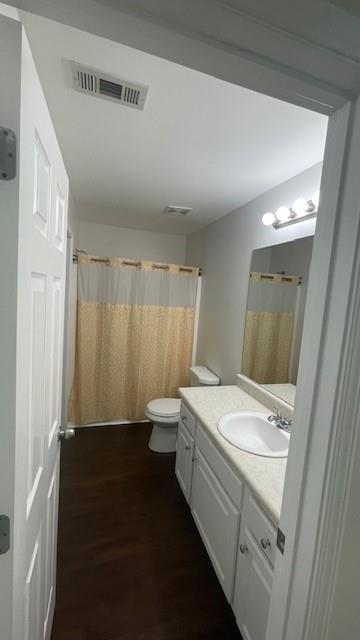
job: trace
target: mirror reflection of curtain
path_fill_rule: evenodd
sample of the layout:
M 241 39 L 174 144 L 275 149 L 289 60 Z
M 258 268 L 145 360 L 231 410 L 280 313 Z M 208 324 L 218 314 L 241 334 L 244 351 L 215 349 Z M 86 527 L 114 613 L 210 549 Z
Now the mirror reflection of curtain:
M 296 306 L 301 278 L 276 274 L 264 274 L 252 272 L 250 278 L 247 310 L 245 327 L 242 372 L 250 378 L 261 384 L 272 383 L 290 383 L 290 376 L 289 371 L 293 339 Z
M 168 265 L 155 265 L 149 262 L 134 263 L 114 257 L 106 264 L 90 257 L 78 256 L 78 295 L 75 373 L 70 406 L 70 415 L 75 424 L 85 424 L 93 422 L 106 422 L 118 419 L 136 420 L 143 419 L 146 405 L 150 400 L 159 397 L 176 397 L 178 387 L 188 385 L 191 362 L 198 269 Z

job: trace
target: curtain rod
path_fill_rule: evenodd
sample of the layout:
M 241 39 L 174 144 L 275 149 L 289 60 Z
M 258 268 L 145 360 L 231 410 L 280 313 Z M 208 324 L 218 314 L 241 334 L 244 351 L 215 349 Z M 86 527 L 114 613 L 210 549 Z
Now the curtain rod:
M 302 284 L 302 276 L 297 276 L 285 275 L 285 272 L 274 273 L 250 272 L 250 279 L 258 282 L 262 281 L 287 283 L 296 284 L 299 286 Z
M 92 262 L 101 263 L 105 264 L 107 266 L 111 266 L 111 261 L 109 257 L 102 258 L 89 256 L 89 255 L 85 250 L 76 249 L 73 255 L 73 263 L 78 263 L 78 254 L 83 254 L 87 256 Z M 122 264 L 127 266 L 141 267 L 141 261 L 123 260 Z M 153 263 L 152 268 L 162 270 L 169 270 L 169 265 L 163 264 Z M 188 272 L 193 271 L 191 267 L 184 266 L 180 266 L 179 269 L 180 272 Z M 202 270 L 203 269 L 199 268 L 199 276 L 202 276 Z

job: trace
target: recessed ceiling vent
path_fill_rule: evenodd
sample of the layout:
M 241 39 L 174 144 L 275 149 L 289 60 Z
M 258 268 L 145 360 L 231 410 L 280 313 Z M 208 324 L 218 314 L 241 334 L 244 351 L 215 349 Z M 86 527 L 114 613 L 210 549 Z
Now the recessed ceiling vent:
M 77 91 L 114 101 L 139 110 L 143 110 L 149 87 L 122 79 L 116 78 L 107 74 L 81 65 L 75 62 L 71 62 L 73 86 Z
M 188 213 L 192 211 L 192 208 L 190 207 L 179 206 L 173 205 L 169 205 L 165 208 L 164 213 L 171 215 L 177 215 L 184 216 L 188 214 Z

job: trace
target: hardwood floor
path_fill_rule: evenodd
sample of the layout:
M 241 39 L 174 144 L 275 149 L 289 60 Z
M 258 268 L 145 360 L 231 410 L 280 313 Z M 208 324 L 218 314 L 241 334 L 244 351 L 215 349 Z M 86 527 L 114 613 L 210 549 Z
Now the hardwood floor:
M 148 423 L 121 427 L 99 427 L 77 430 L 76 437 L 62 445 L 61 464 L 57 600 L 52 640 L 242 640 L 232 612 L 224 596 L 174 474 L 174 454 L 153 454 L 147 447 L 151 427 Z

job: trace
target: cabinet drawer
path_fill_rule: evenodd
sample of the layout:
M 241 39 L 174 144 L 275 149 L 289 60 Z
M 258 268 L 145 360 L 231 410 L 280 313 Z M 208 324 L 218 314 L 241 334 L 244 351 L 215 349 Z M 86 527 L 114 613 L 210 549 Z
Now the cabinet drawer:
M 270 562 L 272 566 L 274 566 L 276 550 L 276 531 L 275 527 L 262 510 L 248 490 L 246 490 L 244 504 L 244 520 L 247 526 L 252 532 L 261 549 Z
M 194 416 L 185 404 L 183 400 L 181 403 L 180 414 L 180 420 L 182 423 L 193 437 L 195 436 L 195 429 L 196 421 Z
M 239 478 L 232 470 L 224 458 L 219 452 L 216 447 L 211 441 L 206 434 L 200 423 L 198 423 L 196 442 L 196 446 L 202 453 L 225 489 L 231 499 L 237 507 L 241 510 L 242 506 L 244 489 L 242 481 Z

